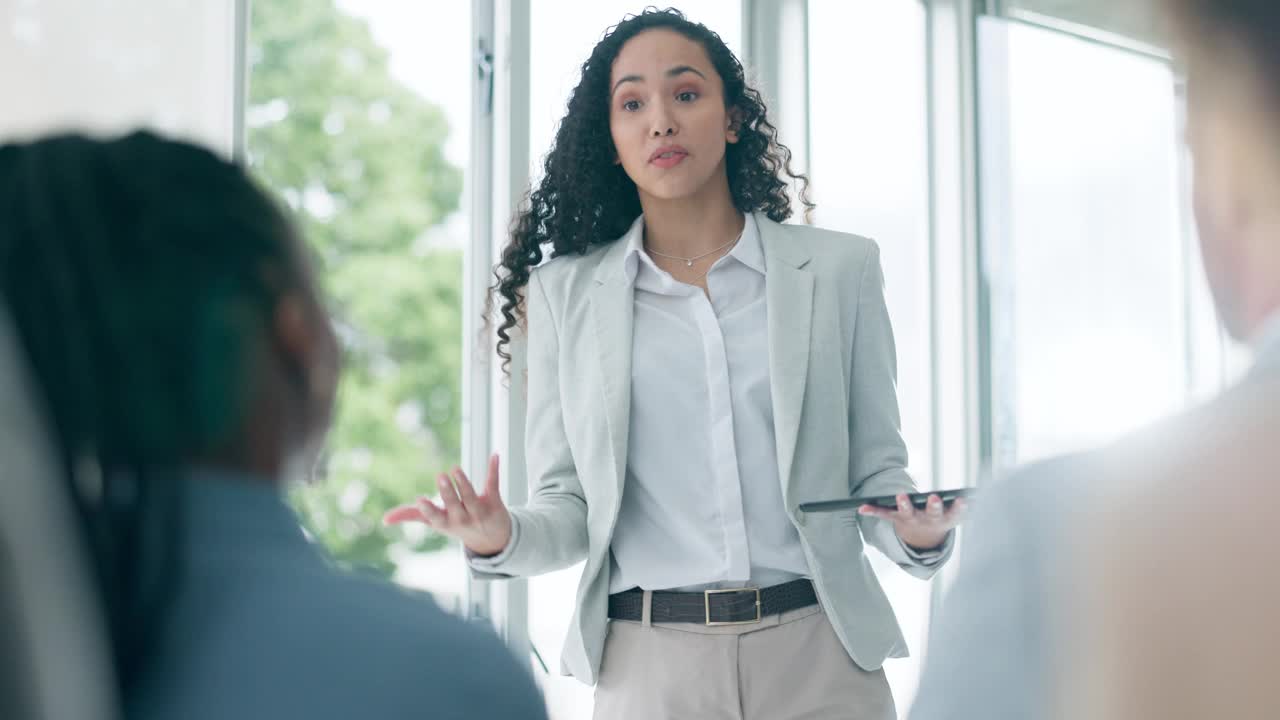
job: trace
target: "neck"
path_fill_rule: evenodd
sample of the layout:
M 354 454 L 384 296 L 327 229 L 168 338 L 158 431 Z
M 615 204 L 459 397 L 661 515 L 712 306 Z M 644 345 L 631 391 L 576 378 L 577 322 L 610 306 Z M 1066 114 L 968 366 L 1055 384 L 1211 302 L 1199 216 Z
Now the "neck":
M 282 473 L 283 463 L 277 458 L 258 453 L 246 454 L 241 451 L 224 450 L 219 452 L 208 453 L 197 456 L 190 461 L 195 466 L 230 472 L 238 475 L 256 478 L 270 484 L 278 484 Z
M 641 194 L 641 203 L 644 214 L 645 236 L 645 246 L 657 252 L 680 257 L 694 257 L 710 252 L 732 240 L 741 233 L 744 225 L 744 217 L 733 205 L 724 171 L 717 174 L 719 181 L 710 183 L 694 195 L 676 199 L 663 199 Z
M 254 405 L 245 423 L 228 437 L 227 441 L 198 454 L 191 459 L 193 463 L 205 467 L 230 471 L 243 475 L 259 478 L 271 484 L 279 484 L 288 477 L 292 458 L 299 454 L 296 450 L 297 425 L 284 414 L 274 413 L 271 403 L 260 403 Z
M 1267 218 L 1266 223 L 1260 220 L 1255 222 L 1252 229 L 1245 234 L 1238 262 L 1237 273 L 1233 283 L 1244 328 L 1243 340 L 1253 344 L 1258 335 L 1274 326 L 1280 313 L 1280 253 L 1277 249 L 1276 238 L 1280 238 L 1280 219 Z

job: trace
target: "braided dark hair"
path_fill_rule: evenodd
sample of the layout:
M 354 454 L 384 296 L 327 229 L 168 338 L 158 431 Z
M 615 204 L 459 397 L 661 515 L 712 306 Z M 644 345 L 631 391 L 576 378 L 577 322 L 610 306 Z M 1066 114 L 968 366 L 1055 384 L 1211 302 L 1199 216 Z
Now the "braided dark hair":
M 497 329 L 497 353 L 506 369 L 510 361 L 510 332 L 523 321 L 522 289 L 527 285 L 532 269 L 542 262 L 549 244 L 551 257 L 585 254 L 593 247 L 617 240 L 642 212 L 636 185 L 614 160 L 616 155 L 609 127 L 610 78 L 613 63 L 624 44 L 638 34 L 651 29 L 670 29 L 702 45 L 724 84 L 725 102 L 740 121 L 739 141 L 726 147 L 726 168 L 733 205 L 743 213 L 761 211 L 778 223 L 791 216 L 792 208 L 783 174 L 801 183 L 800 198 L 807 211 L 814 206 L 807 199 L 808 179 L 791 171 L 789 149 L 777 142 L 777 130 L 766 120 L 766 106 L 758 91 L 747 85 L 742 65 L 717 34 L 701 24 L 689 21 L 677 10 L 648 8 L 639 15 L 629 16 L 606 33 L 583 65 L 581 79 L 568 100 L 567 113 L 558 126 L 553 146 L 545 160 L 543 178 L 514 220 L 510 240 L 495 270 L 496 281 L 488 302 L 497 303 L 502 320 Z
M 236 443 L 243 417 L 249 345 L 268 321 L 277 297 L 300 277 L 295 235 L 284 213 L 238 167 L 194 146 L 139 133 L 106 141 L 71 135 L 0 147 L 0 296 L 9 308 L 66 470 L 68 492 L 76 502 L 108 620 L 117 678 L 126 699 L 145 655 L 172 585 L 182 522 L 174 474 L 187 462 Z

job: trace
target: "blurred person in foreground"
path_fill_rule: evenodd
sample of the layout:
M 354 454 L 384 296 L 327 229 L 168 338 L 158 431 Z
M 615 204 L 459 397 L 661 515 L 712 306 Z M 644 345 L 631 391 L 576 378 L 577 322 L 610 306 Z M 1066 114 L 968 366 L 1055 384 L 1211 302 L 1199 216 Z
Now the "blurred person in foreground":
M 139 133 L 107 142 L 69 135 L 0 147 L 0 297 L 11 312 L 75 498 L 109 625 L 117 681 L 128 718 L 545 718 L 545 710 L 531 679 L 492 633 L 468 626 L 437 608 L 428 597 L 337 571 L 305 536 L 282 495 L 287 480 L 306 474 L 328 429 L 339 368 L 339 350 L 302 245 L 288 219 L 240 168 L 193 146 Z
M 1125 485 L 1097 515 L 1079 566 L 1084 573 L 1081 636 L 1061 697 L 1061 716 L 1094 720 L 1224 718 L 1255 720 L 1280 718 L 1275 672 L 1280 663 L 1280 571 L 1267 550 L 1276 547 L 1276 517 L 1280 504 L 1280 86 L 1280 4 L 1273 0 L 1166 0 L 1188 81 L 1188 140 L 1195 157 L 1195 205 L 1206 268 L 1223 323 L 1235 339 L 1250 344 L 1256 361 L 1244 379 L 1219 398 L 1172 426 L 1151 458 L 1126 457 L 1136 482 Z
M 956 581 L 941 611 L 911 720 L 1067 717 L 1100 720 L 1127 718 L 1276 718 L 1280 708 L 1270 675 L 1280 662 L 1280 639 L 1274 614 L 1280 606 L 1280 583 L 1267 550 L 1274 545 L 1273 518 L 1280 499 L 1280 302 L 1280 84 L 1280 4 L 1272 0 L 1163 0 L 1178 21 L 1188 73 L 1190 146 L 1195 158 L 1195 206 L 1204 265 L 1221 320 L 1233 338 L 1251 344 L 1257 361 L 1245 378 L 1217 398 L 1096 452 L 1051 460 L 1016 474 L 985 493 L 975 512 Z

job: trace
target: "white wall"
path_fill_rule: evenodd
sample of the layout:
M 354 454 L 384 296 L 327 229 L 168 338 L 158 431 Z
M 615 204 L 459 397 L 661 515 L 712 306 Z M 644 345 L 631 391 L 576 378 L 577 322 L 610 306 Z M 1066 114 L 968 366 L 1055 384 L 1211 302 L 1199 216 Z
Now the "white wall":
M 232 147 L 235 82 L 235 3 L 227 0 L 0 0 L 0 141 L 71 129 L 110 134 L 143 125 L 229 153 Z

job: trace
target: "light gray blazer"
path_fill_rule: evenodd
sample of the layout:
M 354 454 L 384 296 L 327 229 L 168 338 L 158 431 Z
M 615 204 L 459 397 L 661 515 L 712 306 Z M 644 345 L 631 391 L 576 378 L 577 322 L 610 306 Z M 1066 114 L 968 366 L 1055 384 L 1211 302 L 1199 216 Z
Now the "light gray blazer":
M 798 530 L 817 591 L 844 646 L 861 668 L 877 670 L 886 657 L 906 655 L 906 648 L 891 607 L 863 553 L 864 538 L 912 574 L 927 579 L 950 553 L 951 541 L 934 557 L 909 554 L 889 522 L 858 516 L 854 510 L 823 514 L 800 512 L 801 502 L 859 495 L 882 495 L 913 491 L 897 406 L 895 345 L 885 304 L 878 247 L 868 239 L 804 226 L 779 224 L 756 214 L 765 257 L 771 390 L 779 472 L 786 511 Z M 534 270 L 527 290 L 529 388 L 526 445 L 531 498 L 526 506 L 511 510 L 520 532 L 506 559 L 479 577 L 530 576 L 562 568 L 587 558 L 577 593 L 576 612 L 563 650 L 561 671 L 593 685 L 598 674 L 606 632 L 610 543 L 623 492 L 630 417 L 633 289 L 623 270 L 624 243 L 613 242 L 582 256 L 557 258 Z

